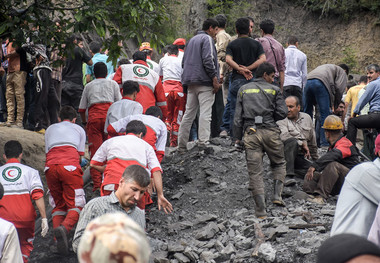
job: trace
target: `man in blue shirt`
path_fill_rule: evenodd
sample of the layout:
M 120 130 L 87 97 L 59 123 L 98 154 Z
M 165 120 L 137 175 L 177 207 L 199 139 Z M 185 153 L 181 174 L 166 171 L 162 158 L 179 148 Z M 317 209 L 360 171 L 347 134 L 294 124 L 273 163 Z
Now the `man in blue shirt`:
M 357 128 L 375 128 L 379 133 L 380 129 L 380 66 L 376 64 L 372 64 L 367 67 L 367 76 L 370 83 L 367 85 L 365 93 L 361 96 L 354 110 L 353 117 L 355 118 L 351 118 L 348 123 L 347 136 L 346 136 L 355 146 L 357 134 Z M 363 115 L 357 116 L 363 108 L 368 102 L 370 106 L 368 115 Z
M 107 62 L 108 58 L 107 54 L 103 54 L 99 53 L 102 51 L 102 46 L 100 42 L 94 41 L 89 44 L 89 46 L 91 55 L 93 56 L 92 59 L 93 64 L 91 66 L 87 64 L 86 71 L 86 81 L 88 84 L 91 80 L 95 79 L 94 72 L 94 65 L 98 62 L 102 62 L 106 64 L 107 68 L 107 76 L 113 73 L 114 73 L 114 68 L 112 64 L 112 60 Z

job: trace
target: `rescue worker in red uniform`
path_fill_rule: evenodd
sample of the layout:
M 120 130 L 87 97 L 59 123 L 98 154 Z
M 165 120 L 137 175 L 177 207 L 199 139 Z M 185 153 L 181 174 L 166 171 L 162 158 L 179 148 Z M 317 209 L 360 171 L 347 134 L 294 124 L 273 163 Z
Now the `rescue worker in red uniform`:
M 165 122 L 171 134 L 170 137 L 170 146 L 175 148 L 178 144 L 178 136 L 179 126 L 183 116 L 185 109 L 186 103 L 186 99 L 181 82 L 182 68 L 182 59 L 177 55 L 179 54 L 177 45 L 170 45 L 167 47 L 168 55 L 163 57 L 160 61 L 160 76 L 162 76 L 164 89 L 167 102 L 168 114 Z
M 117 190 L 120 179 L 126 167 L 135 164 L 148 168 L 153 177 L 154 185 L 157 193 L 158 205 L 159 209 L 163 208 L 166 213 L 171 212 L 172 210 L 172 206 L 168 200 L 164 197 L 162 182 L 162 170 L 157 158 L 152 147 L 148 143 L 141 139 L 146 133 L 146 126 L 140 121 L 134 120 L 129 122 L 126 128 L 126 135 L 111 138 L 104 142 L 98 150 L 90 162 L 90 166 L 103 173 L 104 177 L 101 189 L 102 196 L 111 194 L 111 192 Z
M 41 224 L 42 229 L 41 234 L 44 238 L 48 231 L 48 225 L 43 195 L 44 195 L 43 186 L 38 171 L 28 166 L 21 164 L 22 154 L 22 146 L 18 141 L 10 140 L 4 146 L 4 157 L 6 164 L 0 167 L 0 182 L 4 188 L 4 196 L 0 201 L 0 217 L 14 224 L 17 231 L 20 243 L 21 251 L 24 263 L 28 261 L 30 254 L 33 249 L 33 243 L 35 231 L 35 224 L 36 214 L 35 209 L 31 200 L 34 200 L 38 210 L 42 219 Z
M 164 119 L 167 115 L 167 104 L 161 80 L 158 74 L 149 68 L 146 62 L 146 53 L 140 51 L 136 51 L 133 55 L 134 64 L 121 65 L 117 70 L 115 74 L 114 79 L 118 84 L 121 84 L 128 80 L 133 80 L 139 83 L 140 87 L 140 91 L 136 97 L 136 102 L 139 102 L 143 107 L 144 113 L 150 106 L 157 106 L 161 108 Z
M 59 115 L 59 122 L 48 127 L 45 134 L 45 148 L 46 156 L 45 173 L 47 184 L 50 190 L 50 194 L 53 199 L 49 201 L 53 207 L 52 218 L 54 233 L 57 243 L 58 252 L 64 254 L 68 254 L 68 242 L 67 235 L 73 228 L 79 219 L 79 215 L 86 202 L 83 187 L 83 173 L 80 164 L 80 156 L 84 156 L 86 137 L 84 129 L 75 123 L 77 115 L 75 109 L 70 106 L 63 106 Z
M 106 120 L 107 112 L 112 103 L 121 100 L 121 94 L 118 85 L 112 80 L 106 79 L 107 73 L 107 66 L 103 62 L 99 62 L 94 65 L 94 71 L 95 79 L 85 86 L 79 106 L 79 111 L 82 121 L 86 119 L 86 109 L 88 109 L 88 121 L 83 123 L 86 127 L 88 139 L 90 156 L 92 157 L 100 146 L 107 138 L 104 131 L 104 128 Z M 93 182 L 93 191 L 100 189 L 101 183 L 101 175 L 96 169 L 91 169 L 90 171 Z
M 150 47 L 150 43 L 148 42 L 143 42 L 138 50 L 146 53 L 147 57 L 146 61 L 149 68 L 156 72 L 158 75 L 159 73 L 159 66 L 156 62 L 151 59 L 151 57 L 153 53 L 153 49 Z
M 156 106 L 152 106 L 143 114 L 130 115 L 110 124 L 107 129 L 108 136 L 111 137 L 125 135 L 126 127 L 130 121 L 134 120 L 138 120 L 144 123 L 145 127 L 146 125 L 147 133 L 142 139 L 151 145 L 155 152 L 160 164 L 165 154 L 165 147 L 167 139 L 167 128 L 165 124 L 162 120 L 162 113 L 160 108 Z
M 116 122 L 110 124 L 107 130 L 110 137 L 112 137 L 125 134 L 126 127 L 130 121 L 137 120 L 143 122 L 146 127 L 147 131 L 146 135 L 143 138 L 154 150 L 157 158 L 160 164 L 165 154 L 165 149 L 167 138 L 167 128 L 165 124 L 162 120 L 162 113 L 160 108 L 156 106 L 151 106 L 153 107 L 148 108 L 144 116 L 143 114 L 131 115 L 123 118 Z M 139 201 L 138 200 L 137 206 L 141 209 L 145 209 L 145 206 L 153 203 L 153 202 L 147 190 Z

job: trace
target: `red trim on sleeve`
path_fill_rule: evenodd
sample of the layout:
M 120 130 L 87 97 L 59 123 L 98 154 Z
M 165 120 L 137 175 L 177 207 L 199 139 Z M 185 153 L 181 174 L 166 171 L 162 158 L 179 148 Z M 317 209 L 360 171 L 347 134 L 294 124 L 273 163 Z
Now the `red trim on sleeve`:
M 81 156 L 84 156 L 84 152 L 79 152 L 77 153 Z
M 156 151 L 156 153 L 155 151 L 157 158 L 160 163 L 161 163 L 165 154 L 165 152 L 163 151 Z
M 85 112 L 87 110 L 85 109 L 79 109 L 78 112 Z
M 151 172 L 152 174 L 157 171 L 160 171 L 162 174 L 162 171 L 160 167 L 156 167 L 152 169 Z
M 104 166 L 105 164 L 105 162 L 100 162 L 93 160 L 91 160 L 90 163 L 91 164 L 99 166 Z
M 43 197 L 44 193 L 45 192 L 41 189 L 36 189 L 32 191 L 31 196 L 33 200 L 37 200 Z

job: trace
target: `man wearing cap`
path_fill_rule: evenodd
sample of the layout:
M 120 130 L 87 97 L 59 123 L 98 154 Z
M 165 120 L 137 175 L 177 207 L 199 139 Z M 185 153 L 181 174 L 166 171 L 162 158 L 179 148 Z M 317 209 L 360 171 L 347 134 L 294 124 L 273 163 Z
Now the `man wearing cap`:
M 179 38 L 177 39 L 173 42 L 174 43 L 172 44 L 177 46 L 179 51 L 178 54 L 178 59 L 179 57 L 181 61 L 182 61 L 184 54 L 184 52 L 186 44 L 186 39 L 182 38 Z
M 151 59 L 152 53 L 153 53 L 153 49 L 150 47 L 150 43 L 148 42 L 143 42 L 140 47 L 139 50 L 147 54 L 146 64 L 147 63 L 149 67 L 149 68 L 153 70 L 158 74 L 159 74 L 159 67 L 158 63 L 157 63 Z
M 335 115 L 329 115 L 326 119 L 322 128 L 325 130 L 325 136 L 330 146 L 327 153 L 311 164 L 305 176 L 304 181 L 303 190 L 308 193 L 315 195 L 315 197 L 311 201 L 318 203 L 324 203 L 324 199 L 327 199 L 331 195 L 338 195 L 344 182 L 344 180 L 350 169 L 352 169 L 355 165 L 359 163 L 359 154 L 357 148 L 345 137 L 344 137 L 342 132 L 343 126 L 341 119 Z
M 378 158 L 380 153 L 380 134 L 375 141 L 375 155 L 378 157 L 372 162 L 364 162 L 354 167 L 347 175 L 339 196 L 336 208 L 335 215 L 331 231 L 331 235 L 335 235 L 341 233 L 351 233 L 367 237 L 374 219 L 376 211 L 380 202 L 380 176 L 380 159 Z
M 167 115 L 167 104 L 165 95 L 163 87 L 161 80 L 159 76 L 154 70 L 150 69 L 147 63 L 147 53 L 140 51 L 138 51 L 133 54 L 133 64 L 125 64 L 120 66 L 117 70 L 115 74 L 114 79 L 118 84 L 122 84 L 128 80 L 132 80 L 138 82 L 140 86 L 140 91 L 137 93 L 135 101 L 140 103 L 143 107 L 144 113 L 150 106 L 157 106 L 161 108 L 163 114 L 163 118 L 166 119 Z

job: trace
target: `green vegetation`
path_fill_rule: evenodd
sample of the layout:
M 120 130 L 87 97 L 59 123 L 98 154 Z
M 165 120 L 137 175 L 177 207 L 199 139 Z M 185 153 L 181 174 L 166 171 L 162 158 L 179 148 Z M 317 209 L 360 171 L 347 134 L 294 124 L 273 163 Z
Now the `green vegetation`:
M 349 19 L 352 15 L 360 11 L 374 12 L 372 13 L 380 14 L 380 2 L 371 0 L 297 0 L 298 4 L 302 5 L 312 11 L 319 12 L 323 15 L 340 15 L 345 19 Z
M 121 49 L 118 45 L 119 40 L 136 39 L 140 42 L 144 41 L 149 41 L 155 46 L 162 42 L 159 36 L 160 31 L 168 19 L 166 6 L 159 0 L 105 0 L 101 1 L 95 0 L 66 1 L 44 0 L 39 1 L 21 0 L 2 0 L 2 9 L 0 13 L 0 38 L 7 38 L 19 45 L 25 42 L 27 38 L 36 43 L 43 43 L 49 46 L 56 47 L 62 50 L 62 45 L 72 33 L 97 33 L 103 40 L 103 44 L 109 51 L 110 57 L 115 64 L 117 57 L 121 54 Z M 59 20 L 59 25 L 54 23 L 55 20 Z
M 342 53 L 343 51 L 343 56 L 342 63 L 344 63 L 348 65 L 350 69 L 350 72 L 354 73 L 358 73 L 360 71 L 358 68 L 358 63 L 356 57 L 356 51 L 351 47 L 344 47 Z

